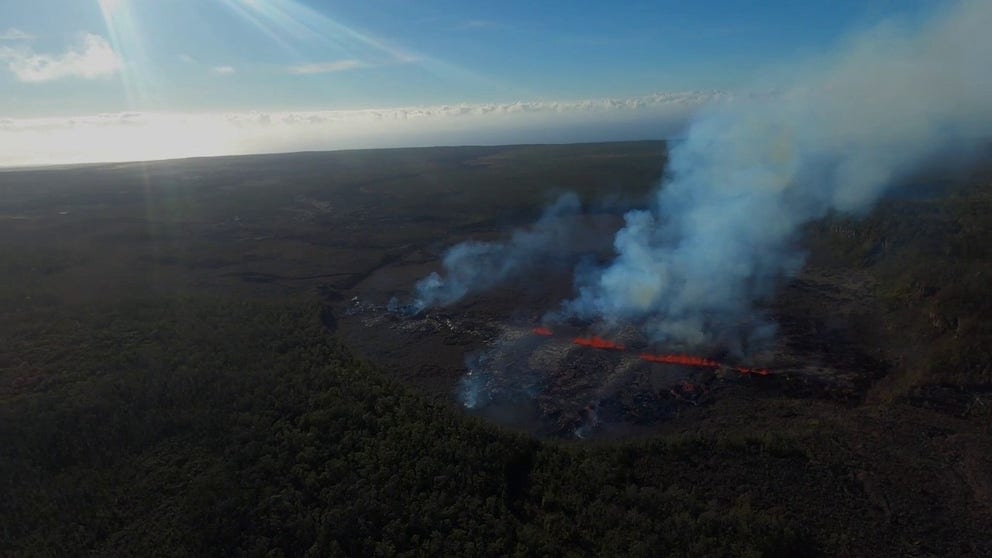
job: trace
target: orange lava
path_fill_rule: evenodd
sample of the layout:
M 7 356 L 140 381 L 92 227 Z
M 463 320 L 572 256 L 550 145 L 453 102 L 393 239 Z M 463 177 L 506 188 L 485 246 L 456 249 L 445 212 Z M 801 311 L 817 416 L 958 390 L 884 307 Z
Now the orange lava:
M 714 369 L 722 368 L 736 371 L 742 375 L 770 376 L 768 369 L 729 366 L 717 361 L 696 356 L 680 354 L 657 354 L 645 353 L 639 355 L 641 360 L 652 363 L 667 364 Z M 619 351 L 626 351 L 627 349 L 624 345 L 595 336 L 591 337 L 578 337 L 571 340 L 574 345 L 600 350 Z M 548 337 L 553 336 L 553 332 L 549 329 L 544 327 L 536 327 L 531 330 L 533 334 Z
M 681 365 L 704 368 L 717 368 L 722 367 L 720 363 L 715 361 L 699 357 L 684 355 L 658 354 L 643 354 L 639 356 L 644 361 L 656 363 Z
M 601 338 L 597 336 L 589 338 L 576 338 L 571 342 L 576 345 L 602 350 L 607 350 L 622 351 L 626 350 L 625 346 Z

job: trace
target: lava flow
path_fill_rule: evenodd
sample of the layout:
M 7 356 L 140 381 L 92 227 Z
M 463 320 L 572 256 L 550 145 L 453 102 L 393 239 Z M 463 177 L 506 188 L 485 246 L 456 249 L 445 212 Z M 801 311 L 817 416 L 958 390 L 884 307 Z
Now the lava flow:
M 735 367 L 726 365 L 717 361 L 688 355 L 650 354 L 641 354 L 640 358 L 647 362 L 667 364 L 672 364 L 695 367 L 716 369 L 721 368 L 728 368 L 736 371 L 742 375 L 752 375 L 769 376 L 768 369 L 762 369 L 742 367 Z
M 572 343 L 576 345 L 602 350 L 624 351 L 626 349 L 624 345 L 618 344 L 595 336 L 590 338 L 581 338 L 581 337 L 573 339 Z
M 766 376 L 771 375 L 767 369 L 730 366 L 714 360 L 688 355 L 666 354 L 654 354 L 647 353 L 639 355 L 641 360 L 652 363 L 669 364 L 701 368 L 718 369 L 722 368 L 736 371 L 742 375 L 751 375 Z M 589 338 L 579 337 L 573 339 L 572 343 L 576 345 L 600 350 L 623 351 L 627 350 L 625 346 L 599 337 L 595 336 Z M 531 330 L 536 335 L 548 337 L 553 336 L 553 332 L 549 328 L 539 327 Z
M 718 368 L 722 366 L 719 362 L 699 357 L 684 355 L 654 354 L 641 354 L 640 358 L 645 361 L 655 363 L 672 364 L 705 368 Z
M 742 375 L 752 375 L 767 376 L 771 374 L 767 369 L 763 369 L 740 367 L 734 368 Z

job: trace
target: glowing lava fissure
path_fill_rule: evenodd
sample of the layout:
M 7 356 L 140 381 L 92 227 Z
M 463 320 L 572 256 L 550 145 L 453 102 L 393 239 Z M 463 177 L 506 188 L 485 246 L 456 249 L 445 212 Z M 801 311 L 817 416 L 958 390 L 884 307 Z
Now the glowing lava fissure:
M 663 354 L 641 354 L 639 358 L 647 362 L 688 366 L 704 368 L 718 368 L 722 366 L 719 362 L 699 357 L 685 355 Z
M 770 376 L 768 369 L 731 366 L 717 361 L 696 356 L 680 354 L 658 354 L 644 353 L 639 355 L 640 360 L 651 363 L 679 365 L 699 368 L 718 369 L 722 368 L 736 371 L 742 375 Z M 572 340 L 572 344 L 597 350 L 618 351 L 628 351 L 624 345 L 607 340 L 597 336 L 591 337 L 577 337 Z M 531 330 L 535 335 L 550 337 L 555 334 L 547 327 L 538 327 Z
M 571 342 L 576 345 L 601 350 L 623 351 L 627 350 L 625 346 L 611 341 L 606 340 L 597 336 L 587 338 L 577 337 Z

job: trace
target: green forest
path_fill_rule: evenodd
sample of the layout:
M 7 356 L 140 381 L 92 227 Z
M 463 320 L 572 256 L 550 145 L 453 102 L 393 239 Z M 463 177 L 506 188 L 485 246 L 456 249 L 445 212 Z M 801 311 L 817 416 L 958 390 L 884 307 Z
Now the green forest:
M 814 535 L 781 510 L 764 508 L 758 491 L 727 500 L 736 487 L 699 484 L 714 456 L 735 461 L 726 481 L 748 471 L 799 475 L 811 465 L 802 450 L 778 438 L 711 439 L 689 435 L 673 439 L 593 446 L 539 441 L 501 431 L 410 392 L 353 355 L 325 331 L 318 318 L 320 308 L 304 301 L 269 303 L 219 299 L 132 300 L 74 316 L 14 328 L 2 358 L 44 361 L 31 393 L 3 401 L 0 425 L 5 451 L 0 455 L 2 547 L 14 555 L 242 555 L 246 556 L 425 555 L 636 555 L 785 556 L 815 552 Z

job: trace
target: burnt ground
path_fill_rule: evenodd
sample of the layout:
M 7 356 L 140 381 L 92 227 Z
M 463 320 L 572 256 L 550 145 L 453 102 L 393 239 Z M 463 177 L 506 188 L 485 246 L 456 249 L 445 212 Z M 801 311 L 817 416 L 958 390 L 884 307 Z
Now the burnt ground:
M 905 266 L 906 255 L 922 249 L 920 235 L 930 247 L 938 237 L 960 230 L 942 222 L 933 226 L 922 217 L 936 210 L 947 214 L 946 199 L 969 204 L 987 203 L 989 192 L 981 186 L 990 173 L 981 163 L 971 171 L 940 168 L 910 181 L 866 220 L 833 216 L 809 228 L 805 239 L 808 264 L 759 310 L 777 327 L 773 339 L 759 347 L 707 347 L 691 349 L 699 356 L 735 365 L 766 367 L 771 374 L 762 377 L 707 373 L 690 367 L 650 364 L 568 344 L 569 337 L 596 334 L 595 324 L 574 327 L 552 339 L 528 339 L 527 331 L 542 324 L 542 317 L 574 294 L 570 275 L 577 258 L 548 265 L 484 293 L 471 295 L 458 304 L 412 317 L 391 314 L 384 308 L 390 299 L 408 300 L 415 282 L 437 268 L 444 249 L 464 240 L 501 240 L 527 221 L 502 219 L 502 223 L 449 229 L 444 243 L 410 245 L 394 253 L 394 258 L 327 299 L 338 332 L 352 344 L 403 379 L 439 399 L 463 403 L 464 378 L 488 375 L 485 400 L 471 399 L 470 410 L 541 435 L 590 434 L 589 424 L 605 435 L 642 434 L 665 428 L 672 417 L 682 420 L 727 394 L 738 394 L 743 389 L 749 397 L 820 402 L 838 409 L 858 409 L 869 403 L 892 402 L 964 416 L 992 392 L 992 371 L 987 358 L 952 380 L 929 348 L 947 342 L 929 331 L 921 331 L 919 300 L 899 298 L 906 282 L 929 298 L 939 289 L 920 277 L 903 274 L 907 267 L 926 268 L 926 262 Z M 597 258 L 609 258 L 611 237 L 628 205 L 591 205 L 585 228 L 597 230 L 587 250 Z M 610 333 L 627 345 L 649 352 L 679 352 L 678 348 L 651 347 L 630 331 Z M 981 275 L 983 262 L 958 258 L 952 263 Z M 925 320 L 959 324 L 958 316 L 935 318 L 941 312 L 928 307 Z M 535 352 L 554 350 L 556 357 L 533 364 Z M 630 188 L 627 199 L 636 199 L 643 185 Z M 899 231 L 882 231 L 891 220 L 899 222 Z M 524 382 L 529 388 L 515 391 L 505 388 Z M 982 299 L 978 289 L 966 294 Z M 511 363 L 494 362 L 494 354 Z
M 739 364 L 766 366 L 771 375 L 762 377 L 643 363 L 624 354 L 574 347 L 568 338 L 591 333 L 580 328 L 557 332 L 552 340 L 530 333 L 547 311 L 572 294 L 568 268 L 550 268 L 503 287 L 415 317 L 394 316 L 380 308 L 391 298 L 408 296 L 415 281 L 437 268 L 443 248 L 465 239 L 498 239 L 509 230 L 461 231 L 443 244 L 411 250 L 341 293 L 332 303 L 339 333 L 353 346 L 422 391 L 503 425 L 547 437 L 603 439 L 701 433 L 729 436 L 744 433 L 789 434 L 853 467 L 848 495 L 820 495 L 824 498 L 868 498 L 882 537 L 908 529 L 927 534 L 900 544 L 906 555 L 928 555 L 927 538 L 950 537 L 965 525 L 979 525 L 990 519 L 992 389 L 980 369 L 965 381 L 944 381 L 944 369 L 926 356 L 944 340 L 923 328 L 917 299 L 893 297 L 893 284 L 914 284 L 925 280 L 902 275 L 901 258 L 917 249 L 914 238 L 876 232 L 887 215 L 909 211 L 909 220 L 928 213 L 942 198 L 886 202 L 866 222 L 833 216 L 808 232 L 807 245 L 813 251 L 800 274 L 782 286 L 775 299 L 764 308 L 778 328 L 774 341 Z M 983 542 L 962 542 L 952 553 L 971 553 Z M 718 347 L 700 356 L 734 360 Z M 946 179 L 962 188 L 983 178 Z M 636 345 L 636 335 L 619 340 Z
M 430 309 L 415 315 L 389 308 L 391 302 L 410 301 L 414 283 L 436 269 L 446 247 L 463 240 L 500 241 L 508 236 L 510 227 L 494 230 L 467 230 L 451 237 L 449 245 L 411 246 L 358 281 L 326 295 L 326 323 L 359 350 L 434 397 L 463 404 L 469 411 L 542 436 L 587 436 L 649 433 L 673 418 L 681 418 L 689 408 L 710 405 L 717 397 L 734 396 L 744 386 L 754 397 L 822 400 L 848 409 L 863 403 L 871 387 L 889 372 L 891 364 L 878 346 L 868 343 L 858 328 L 872 328 L 875 291 L 871 274 L 809 265 L 783 287 L 774 301 L 759 310 L 776 328 L 772 338 L 755 347 L 721 346 L 685 348 L 654 346 L 633 326 L 603 332 L 593 324 L 556 324 L 553 336 L 535 335 L 531 330 L 546 324 L 546 314 L 574 295 L 571 272 L 582 256 L 610 257 L 612 235 L 621 224 L 622 209 L 594 209 L 571 226 L 591 231 L 585 253 L 565 254 L 485 292 L 473 294 L 452 306 Z M 639 353 L 679 353 L 683 351 L 729 365 L 719 370 L 643 362 Z M 572 344 L 571 339 L 600 334 L 629 348 L 624 352 L 597 350 Z M 738 366 L 768 369 L 767 376 L 747 375 L 733 369 Z
M 40 371 L 23 353 L 46 328 L 37 319 L 52 315 L 71 316 L 74 307 L 121 307 L 132 293 L 172 295 L 214 293 L 238 298 L 318 300 L 326 327 L 391 376 L 439 402 L 512 428 L 556 440 L 707 436 L 730 440 L 755 436 L 796 440 L 808 461 L 787 486 L 802 486 L 802 470 L 841 471 L 850 478 L 843 494 L 810 494 L 803 497 L 824 509 L 867 500 L 874 515 L 866 520 L 903 555 L 988 555 L 990 542 L 979 537 L 992 522 L 992 341 L 987 277 L 992 276 L 992 172 L 987 165 L 964 171 L 940 170 L 916 182 L 936 186 L 939 195 L 889 199 L 864 218 L 833 216 L 811 226 L 802 240 L 809 253 L 807 266 L 763 308 L 779 327 L 772 343 L 742 360 L 718 346 L 698 355 L 739 365 L 768 367 L 769 377 L 643 363 L 625 354 L 572 346 L 570 336 L 594 333 L 580 324 L 558 330 L 552 339 L 531 334 L 543 315 L 572 294 L 570 265 L 551 265 L 522 280 L 417 317 L 394 316 L 384 309 L 390 298 L 408 296 L 416 280 L 437 269 L 444 249 L 463 240 L 497 240 L 532 221 L 559 192 L 576 191 L 600 228 L 616 227 L 624 210 L 641 205 L 664 171 L 665 147 L 660 141 L 622 144 L 449 148 L 225 158 L 0 172 L 0 256 L 4 265 L 2 337 L 9 340 L 0 356 L 0 402 L 41 388 Z M 487 387 L 471 409 L 465 407 L 466 377 Z M 685 474 L 704 483 L 707 469 L 733 471 L 733 464 L 713 462 Z M 747 490 L 750 480 L 741 478 L 741 490 L 773 507 L 775 496 Z M 606 233 L 592 251 L 606 258 L 611 240 Z M 639 349 L 636 332 L 619 332 L 621 341 Z M 854 542 L 832 541 L 830 548 L 845 548 Z
M 573 345 L 572 339 L 598 334 L 592 324 L 555 325 L 553 338 L 534 334 L 531 329 L 542 326 L 544 314 L 572 294 L 568 268 L 541 269 L 529 277 L 446 308 L 432 309 L 413 316 L 388 311 L 386 305 L 394 297 L 409 297 L 409 286 L 433 268 L 430 261 L 401 259 L 381 269 L 332 304 L 336 327 L 349 343 L 437 398 L 457 400 L 471 410 L 499 422 L 544 435 L 585 436 L 649 433 L 674 419 L 684 422 L 692 407 L 711 405 L 718 398 L 739 396 L 743 388 L 751 397 L 822 400 L 846 409 L 860 404 L 875 381 L 885 376 L 890 366 L 878 350 L 863 344 L 849 327 L 872 302 L 869 286 L 810 267 L 783 289 L 771 313 L 779 327 L 774 340 L 747 357 L 735 356 L 723 348 L 697 349 L 696 355 L 728 363 L 728 368 L 716 370 L 643 362 L 637 354 L 680 351 L 652 346 L 633 327 L 607 335 L 630 350 L 606 351 Z M 760 367 L 769 371 L 767 376 L 740 374 L 733 366 Z
M 414 281 L 437 269 L 442 246 L 414 249 L 380 268 L 330 301 L 339 334 L 354 346 L 407 383 L 501 425 L 550 438 L 597 440 L 697 434 L 732 437 L 740 435 L 797 436 L 814 455 L 831 456 L 815 466 L 851 467 L 845 493 L 803 495 L 829 508 L 846 499 L 867 500 L 880 540 L 896 536 L 903 555 L 980 554 L 990 549 L 974 535 L 960 535 L 992 519 L 992 390 L 981 380 L 947 384 L 936 375 L 918 379 L 916 385 L 898 390 L 928 347 L 912 344 L 907 352 L 900 332 L 941 343 L 918 329 L 920 310 L 893 301 L 888 284 L 915 279 L 896 278 L 860 258 L 838 257 L 834 252 L 846 242 L 812 230 L 808 244 L 816 250 L 800 274 L 782 286 L 775 299 L 764 308 L 778 328 L 773 342 L 741 362 L 719 347 L 699 356 L 722 359 L 734 365 L 768 367 L 769 376 L 743 376 L 739 373 L 643 363 L 627 354 L 572 346 L 571 337 L 595 332 L 585 327 L 557 327 L 553 339 L 532 334 L 545 312 L 572 294 L 569 268 L 553 266 L 492 291 L 468 297 L 458 304 L 412 317 L 389 313 L 383 306 L 393 297 L 408 297 Z M 503 231 L 469 231 L 450 238 L 447 245 L 463 239 L 498 239 Z M 635 332 L 621 332 L 613 338 L 637 349 L 648 348 Z M 931 546 L 932 540 L 959 540 L 952 548 Z M 825 225 L 849 238 L 844 226 Z M 913 540 L 903 539 L 906 531 L 919 533 Z M 752 481 L 741 479 L 741 490 Z

